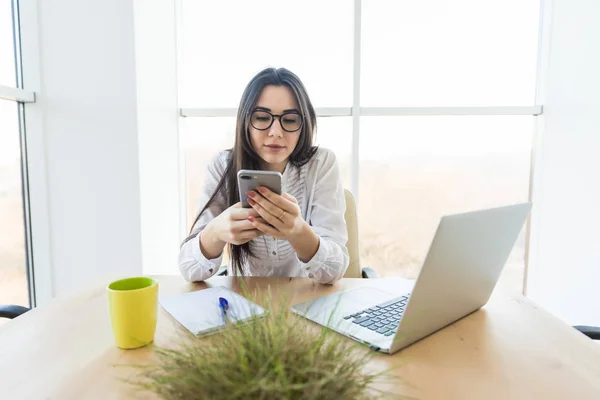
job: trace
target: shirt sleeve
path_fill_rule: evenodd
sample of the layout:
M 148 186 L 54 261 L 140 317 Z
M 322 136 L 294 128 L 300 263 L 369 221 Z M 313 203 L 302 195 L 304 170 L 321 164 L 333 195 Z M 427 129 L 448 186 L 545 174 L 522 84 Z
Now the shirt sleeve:
M 311 225 L 313 230 L 319 237 L 319 247 L 313 258 L 306 263 L 300 262 L 302 268 L 308 271 L 310 277 L 320 283 L 333 284 L 343 276 L 349 264 L 349 255 L 346 245 L 348 238 L 347 229 L 344 214 L 346 208 L 344 190 L 335 155 L 332 151 L 326 150 L 322 159 L 317 165 L 318 169 L 314 186 L 314 195 L 310 212 L 310 221 L 306 221 Z
M 179 254 L 179 269 L 182 276 L 189 282 L 206 280 L 215 274 L 218 270 L 221 264 L 223 257 L 223 252 L 217 258 L 211 259 L 207 259 L 203 254 L 200 248 L 200 234 L 209 222 L 217 216 L 227 208 L 225 199 L 222 194 L 218 194 L 210 207 L 207 208 L 194 225 L 189 236 L 185 240 L 181 246 Z M 198 213 L 202 210 L 214 192 L 218 184 L 225 172 L 227 161 L 227 152 L 222 152 L 212 160 L 207 169 L 205 177 L 205 181 L 198 205 Z

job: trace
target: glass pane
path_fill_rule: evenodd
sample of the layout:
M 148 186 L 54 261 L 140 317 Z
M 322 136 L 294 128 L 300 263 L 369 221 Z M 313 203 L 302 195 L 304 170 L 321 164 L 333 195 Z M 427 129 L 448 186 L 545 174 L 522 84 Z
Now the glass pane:
M 0 85 L 16 87 L 15 64 L 14 51 L 12 11 L 11 0 L 0 0 Z
M 0 221 L 2 221 L 0 225 L 0 304 L 12 304 L 29 306 L 25 251 L 21 170 L 18 112 L 17 103 L 0 100 Z
M 352 117 L 320 117 L 317 122 L 316 145 L 332 150 L 335 154 L 344 186 L 349 189 L 351 188 L 351 160 L 352 138 Z
M 400 0 L 371 0 L 363 2 L 361 106 L 445 106 L 532 105 L 534 101 L 540 0 L 424 0 L 420 1 Z
M 340 106 L 350 106 L 352 101 L 353 3 L 342 0 L 325 1 L 311 0 L 299 2 L 284 2 L 272 0 L 248 1 L 205 1 L 183 0 L 180 48 L 180 104 L 184 107 L 237 107 L 244 88 L 253 75 L 266 67 L 285 67 L 297 74 L 304 83 L 315 107 Z
M 373 266 L 382 276 L 400 276 L 415 278 L 421 266 L 440 218 L 444 215 L 528 201 L 530 162 L 534 117 L 530 116 L 440 116 L 436 117 L 361 117 L 359 212 L 362 266 Z M 512 290 L 521 291 L 524 267 L 525 229 L 523 229 L 503 273 L 501 284 Z
M 185 176 L 187 219 L 187 229 L 191 227 L 198 211 L 198 203 L 203 187 L 206 170 L 209 162 L 215 157 L 218 152 L 233 147 L 235 132 L 235 118 L 231 117 L 221 118 L 180 118 L 180 129 L 183 154 L 185 158 Z
M 233 147 L 235 127 L 235 118 L 231 117 L 221 118 L 181 118 L 180 123 L 183 153 L 185 157 L 186 199 L 188 228 L 190 227 L 195 218 L 198 211 L 198 202 L 203 185 L 207 165 L 218 152 Z M 351 122 L 351 117 L 330 117 L 328 118 L 319 118 L 317 122 L 317 137 L 316 144 L 333 150 L 336 154 L 342 178 L 346 187 L 350 187 L 350 182 Z

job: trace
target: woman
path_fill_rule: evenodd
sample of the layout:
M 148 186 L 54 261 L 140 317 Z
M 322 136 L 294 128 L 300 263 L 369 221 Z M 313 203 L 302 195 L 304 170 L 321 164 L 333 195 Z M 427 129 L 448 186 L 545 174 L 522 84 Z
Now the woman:
M 329 150 L 312 146 L 316 123 L 316 114 L 305 89 L 298 77 L 286 69 L 268 68 L 256 75 L 246 87 L 238 108 L 234 148 L 217 154 L 208 167 L 198 215 L 189 236 L 182 244 L 179 257 L 179 269 L 187 281 L 203 281 L 216 273 L 222 261 L 224 247 L 228 244 L 231 258 L 228 270 L 230 275 L 309 277 L 320 283 L 332 284 L 343 276 L 348 265 L 347 232 L 344 218 L 345 206 L 344 191 L 334 153 Z M 252 208 L 241 208 L 237 183 L 237 172 L 242 169 L 277 171 L 283 174 L 283 192 L 279 195 L 263 187 L 247 193 Z

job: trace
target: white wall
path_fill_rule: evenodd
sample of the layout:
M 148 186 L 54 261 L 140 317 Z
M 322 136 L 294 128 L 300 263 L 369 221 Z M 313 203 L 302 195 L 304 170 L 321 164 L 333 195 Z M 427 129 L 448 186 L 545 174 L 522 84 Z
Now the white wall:
M 179 119 L 177 91 L 176 2 L 172 0 L 134 0 L 137 97 L 137 110 L 140 174 L 143 272 L 147 274 L 178 273 L 177 258 L 180 242 L 180 191 L 178 123 Z
M 534 210 L 532 216 L 530 261 L 527 294 L 545 308 L 571 324 L 590 324 L 600 326 L 600 303 L 597 296 L 600 291 L 600 66 L 600 2 L 596 0 L 554 0 L 546 2 L 547 10 L 545 17 L 547 30 L 543 34 L 544 48 L 541 69 L 538 104 L 544 104 L 544 112 L 541 124 L 543 129 L 537 143 L 533 193 Z
M 35 280 L 38 305 L 93 284 L 107 283 L 115 277 L 154 273 L 177 273 L 177 256 L 180 237 L 180 200 L 177 89 L 177 67 L 175 3 L 171 0 L 111 0 L 100 2 L 80 2 L 72 0 L 47 2 L 23 2 L 21 8 L 23 63 L 25 88 L 36 92 L 36 103 L 27 105 L 26 111 Z
M 108 0 L 92 2 L 69 0 L 37 1 L 37 10 L 30 4 L 23 6 L 23 64 L 27 66 L 24 77 L 25 87 L 36 92 L 37 102 L 26 107 L 30 145 L 37 155 L 43 154 L 43 160 L 33 159 L 30 165 L 32 210 L 47 210 L 46 222 L 32 214 L 36 274 L 45 277 L 35 285 L 46 286 L 52 296 L 60 296 L 94 283 L 103 282 L 116 276 L 136 275 L 142 272 L 137 121 L 136 75 L 134 45 L 133 2 L 126 0 Z

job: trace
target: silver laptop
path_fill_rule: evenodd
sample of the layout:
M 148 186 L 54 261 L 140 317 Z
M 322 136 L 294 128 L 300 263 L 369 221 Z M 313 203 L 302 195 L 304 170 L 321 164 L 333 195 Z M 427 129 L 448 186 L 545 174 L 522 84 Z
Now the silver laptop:
M 408 287 L 399 287 L 389 292 L 368 287 L 362 287 L 321 297 L 292 307 L 294 312 L 351 338 L 369 345 L 372 349 L 386 353 L 393 353 L 479 309 L 488 301 L 531 208 L 531 203 L 520 204 L 442 217 L 419 275 L 414 284 L 408 283 Z

